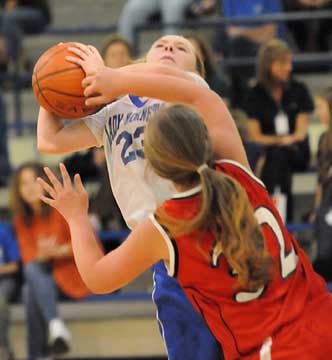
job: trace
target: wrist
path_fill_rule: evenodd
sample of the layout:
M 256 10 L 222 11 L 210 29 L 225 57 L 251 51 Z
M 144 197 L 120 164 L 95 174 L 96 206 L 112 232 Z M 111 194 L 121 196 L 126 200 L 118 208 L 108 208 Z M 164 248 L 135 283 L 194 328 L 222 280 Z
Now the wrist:
M 79 213 L 81 214 L 76 214 L 71 216 L 65 219 L 70 227 L 81 226 L 81 224 L 85 222 L 89 222 L 89 218 L 87 213 Z

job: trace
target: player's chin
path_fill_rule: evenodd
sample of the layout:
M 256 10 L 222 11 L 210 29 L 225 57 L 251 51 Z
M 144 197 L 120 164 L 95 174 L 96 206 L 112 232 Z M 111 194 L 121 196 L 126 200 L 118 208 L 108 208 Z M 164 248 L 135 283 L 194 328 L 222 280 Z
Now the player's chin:
M 179 66 L 176 62 L 175 60 L 169 59 L 161 59 L 158 61 L 162 64 L 174 67 L 179 67 Z

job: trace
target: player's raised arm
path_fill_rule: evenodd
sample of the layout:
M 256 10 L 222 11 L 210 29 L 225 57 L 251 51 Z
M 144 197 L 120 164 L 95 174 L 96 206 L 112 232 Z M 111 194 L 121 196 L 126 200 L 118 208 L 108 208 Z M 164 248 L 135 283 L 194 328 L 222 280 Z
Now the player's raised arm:
M 98 145 L 95 137 L 83 121 L 76 120 L 69 124 L 64 126 L 62 119 L 58 118 L 40 106 L 37 124 L 37 147 L 39 151 L 49 153 L 67 153 L 85 149 Z
M 201 114 L 207 125 L 217 158 L 226 158 L 235 160 L 247 167 L 249 167 L 241 139 L 235 124 L 226 106 L 223 101 L 217 94 L 210 90 L 199 85 L 181 78 L 160 74 L 145 72 L 143 71 L 138 74 L 127 71 L 104 68 L 95 75 L 86 78 L 83 82 L 85 89 L 85 96 L 89 97 L 86 104 L 90 106 L 109 102 L 122 94 L 131 93 L 140 96 L 145 96 L 159 99 L 173 103 L 182 103 L 194 107 L 197 112 Z M 102 94 L 98 96 L 93 96 L 96 94 Z
M 168 259 L 169 255 L 165 241 L 150 220 L 145 220 L 142 224 L 138 225 L 121 246 L 106 255 L 102 251 L 96 238 L 95 233 L 88 216 L 88 196 L 78 175 L 75 176 L 73 185 L 64 165 L 60 163 L 60 169 L 62 176 L 62 182 L 59 181 L 51 170 L 45 167 L 45 171 L 51 184 L 47 184 L 43 179 L 39 178 L 38 181 L 49 196 L 42 195 L 41 199 L 49 205 L 57 209 L 69 224 L 73 251 L 77 266 L 82 278 L 93 293 L 107 293 L 115 290 L 128 283 L 154 263 L 162 258 Z

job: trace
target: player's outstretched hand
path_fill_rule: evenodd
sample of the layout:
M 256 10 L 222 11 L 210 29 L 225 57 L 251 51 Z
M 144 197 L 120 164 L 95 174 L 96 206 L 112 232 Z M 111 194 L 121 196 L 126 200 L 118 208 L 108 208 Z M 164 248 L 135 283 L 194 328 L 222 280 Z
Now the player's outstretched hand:
M 67 47 L 69 51 L 77 56 L 66 56 L 66 60 L 76 64 L 82 67 L 87 77 L 88 76 L 95 75 L 98 71 L 105 67 L 104 61 L 98 50 L 94 46 L 90 45 L 86 45 L 79 43 L 74 43 L 74 46 Z
M 42 201 L 58 210 L 61 215 L 65 218 L 67 222 L 82 215 L 86 215 L 88 211 L 88 195 L 83 185 L 79 174 L 76 174 L 74 178 L 74 184 L 72 184 L 70 177 L 63 163 L 59 165 L 62 178 L 62 184 L 57 178 L 53 172 L 47 167 L 43 168 L 51 184 L 51 186 L 41 178 L 36 179 L 45 192 L 40 197 Z M 44 194 L 48 194 L 48 197 Z

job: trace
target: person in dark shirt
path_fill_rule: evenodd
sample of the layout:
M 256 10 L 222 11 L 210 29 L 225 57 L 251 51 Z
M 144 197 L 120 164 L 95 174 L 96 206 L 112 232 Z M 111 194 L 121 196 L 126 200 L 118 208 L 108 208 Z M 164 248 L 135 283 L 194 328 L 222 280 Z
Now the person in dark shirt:
M 310 152 L 307 131 L 308 127 L 309 115 L 314 109 L 313 101 L 305 85 L 297 81 L 291 77 L 292 65 L 292 55 L 291 51 L 286 43 L 277 39 L 272 39 L 260 48 L 257 67 L 257 83 L 250 91 L 246 99 L 244 109 L 249 117 L 249 131 L 252 140 L 266 146 L 266 160 L 262 172 L 262 179 L 271 195 L 278 190 L 287 197 L 287 220 L 291 221 L 293 217 L 291 190 L 292 175 L 294 171 L 304 170 L 310 161 Z
M 49 5 L 47 0 L 4 0 L 0 2 L 2 6 L 2 10 L 0 18 L 0 26 L 1 32 L 5 40 L 4 56 L 7 60 L 11 60 L 17 67 L 21 54 L 22 56 L 22 48 L 23 34 L 37 34 L 43 31 L 46 26 L 50 23 L 51 17 Z

